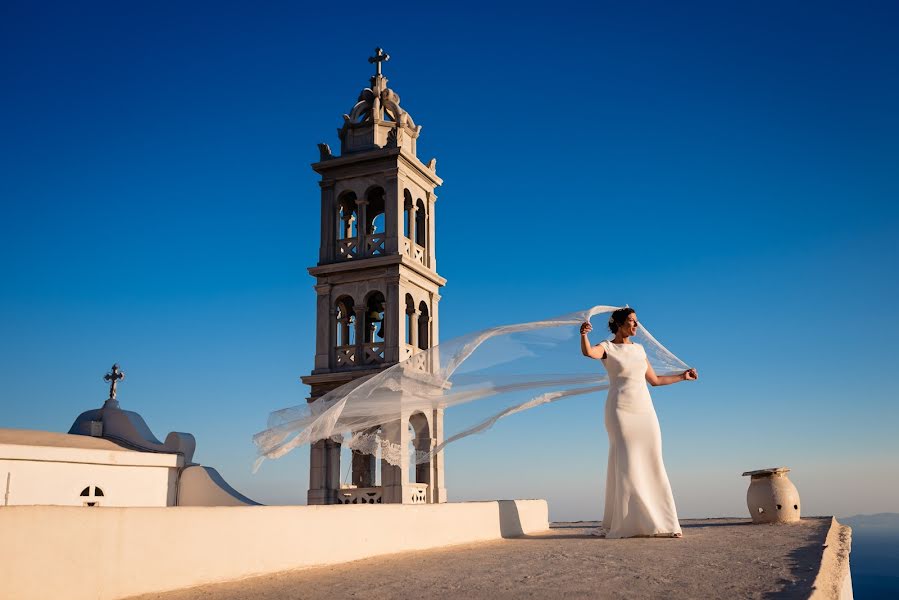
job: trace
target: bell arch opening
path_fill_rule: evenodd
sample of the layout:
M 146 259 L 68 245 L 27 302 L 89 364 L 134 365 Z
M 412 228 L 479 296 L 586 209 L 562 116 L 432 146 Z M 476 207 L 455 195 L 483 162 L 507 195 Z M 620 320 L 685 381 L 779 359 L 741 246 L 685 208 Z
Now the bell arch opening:
M 411 295 L 407 293 L 405 296 L 405 343 L 410 346 L 414 345 L 414 327 L 416 326 L 415 319 L 415 302 Z
M 420 412 L 411 414 L 408 425 L 410 434 L 409 450 L 410 454 L 408 479 L 409 483 L 430 484 L 430 457 L 419 463 L 419 458 L 425 458 L 430 451 L 431 443 L 430 426 L 426 415 Z
M 415 206 L 415 243 L 423 248 L 427 248 L 427 210 L 424 203 L 421 199 L 417 199 Z
M 429 332 L 430 326 L 429 310 L 426 303 L 422 301 L 419 306 L 419 313 L 417 327 L 417 345 L 420 350 L 427 350 L 430 346 Z
M 337 240 L 343 240 L 357 237 L 358 216 L 357 207 L 357 199 L 355 193 L 351 191 L 343 192 L 338 198 L 337 205 Z
M 385 251 L 385 243 L 386 239 L 385 234 L 385 210 L 386 206 L 384 189 L 380 187 L 373 187 L 366 194 L 367 203 L 365 213 L 366 255 L 373 256 L 383 255 Z
M 404 193 L 404 198 L 403 233 L 404 237 L 411 239 L 412 237 L 412 231 L 414 228 L 414 224 L 412 220 L 414 211 L 414 204 L 412 196 L 409 190 L 405 188 Z

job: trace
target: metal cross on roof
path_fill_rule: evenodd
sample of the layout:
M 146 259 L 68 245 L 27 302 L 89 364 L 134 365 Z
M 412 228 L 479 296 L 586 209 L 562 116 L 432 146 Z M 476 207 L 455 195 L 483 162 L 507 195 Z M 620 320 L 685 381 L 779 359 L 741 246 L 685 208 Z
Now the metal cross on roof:
M 382 62 L 389 61 L 390 57 L 388 54 L 384 53 L 383 49 L 379 47 L 375 48 L 375 56 L 367 58 L 369 62 L 376 64 L 376 76 L 382 76 Z
M 116 390 L 117 382 L 123 380 L 125 376 L 124 372 L 119 370 L 118 364 L 113 364 L 111 371 L 104 376 L 104 380 L 110 382 L 110 391 L 109 400 L 116 400 Z

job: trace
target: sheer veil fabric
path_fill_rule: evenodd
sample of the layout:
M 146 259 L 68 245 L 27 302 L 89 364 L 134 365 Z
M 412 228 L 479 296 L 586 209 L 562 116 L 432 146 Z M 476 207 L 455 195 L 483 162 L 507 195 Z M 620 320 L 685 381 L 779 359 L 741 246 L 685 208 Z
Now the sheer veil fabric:
M 445 416 L 443 441 L 431 449 L 415 451 L 412 457 L 415 463 L 425 463 L 448 445 L 470 435 L 488 430 L 500 420 L 520 412 L 564 399 L 609 389 L 609 377 L 600 361 L 587 360 L 581 355 L 578 338 L 580 324 L 598 316 L 605 316 L 595 327 L 594 337 L 604 330 L 608 314 L 619 307 L 603 305 L 550 319 L 488 328 L 449 340 L 371 376 L 355 380 L 322 396 L 313 402 L 276 411 L 269 415 L 268 428 L 253 437 L 258 453 L 254 471 L 267 459 L 279 458 L 299 446 L 326 439 L 342 442 L 354 451 L 375 455 L 397 466 L 408 449 L 401 447 L 389 433 L 416 413 L 443 410 Z M 689 367 L 661 345 L 642 324 L 632 341 L 642 345 L 650 363 L 658 375 L 679 373 Z

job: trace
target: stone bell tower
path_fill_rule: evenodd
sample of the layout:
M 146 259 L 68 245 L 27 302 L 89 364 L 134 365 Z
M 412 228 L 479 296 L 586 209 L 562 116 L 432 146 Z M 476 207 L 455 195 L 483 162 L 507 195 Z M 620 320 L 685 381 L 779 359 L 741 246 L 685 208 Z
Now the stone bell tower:
M 327 144 L 319 144 L 320 160 L 311 166 L 321 177 L 321 241 L 318 264 L 308 270 L 316 279 L 317 306 L 316 351 L 313 371 L 301 380 L 312 387 L 310 402 L 353 379 L 373 374 L 412 357 L 438 343 L 438 316 L 439 290 L 446 282 L 436 271 L 435 244 L 435 188 L 443 183 L 436 173 L 436 158 L 422 164 L 415 152 L 421 128 L 400 105 L 400 97 L 388 87 L 381 65 L 390 58 L 379 47 L 369 60 L 377 69 L 338 131 L 342 152 L 335 156 Z M 376 484 L 378 465 L 374 456 L 353 452 L 351 486 L 340 486 L 340 443 L 323 439 L 312 447 L 308 504 L 359 503 L 433 503 L 446 501 L 442 452 L 428 463 L 412 465 L 407 451 L 399 467 L 380 460 L 380 486 Z M 443 409 L 404 415 L 400 422 L 375 429 L 379 435 L 404 449 L 429 450 L 443 440 Z

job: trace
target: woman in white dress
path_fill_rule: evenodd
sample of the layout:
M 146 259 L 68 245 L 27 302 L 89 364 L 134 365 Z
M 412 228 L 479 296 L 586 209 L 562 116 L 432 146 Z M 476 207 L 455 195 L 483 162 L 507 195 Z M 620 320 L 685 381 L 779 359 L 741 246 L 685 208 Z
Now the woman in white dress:
M 635 335 L 639 326 L 635 311 L 629 307 L 613 311 L 608 323 L 614 339 L 591 346 L 587 336 L 593 327 L 587 321 L 581 325 L 581 349 L 584 356 L 603 361 L 610 380 L 605 410 L 605 425 L 610 439 L 604 514 L 600 534 L 612 539 L 640 536 L 675 537 L 682 536 L 671 489 L 662 459 L 660 428 L 647 385 L 659 386 L 698 378 L 696 370 L 690 369 L 677 375 L 656 376 L 641 345 L 633 343 L 629 338 Z

